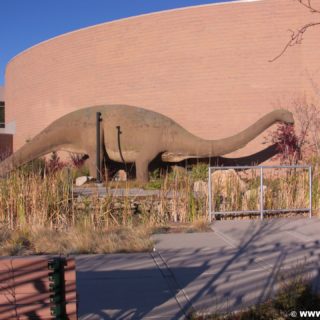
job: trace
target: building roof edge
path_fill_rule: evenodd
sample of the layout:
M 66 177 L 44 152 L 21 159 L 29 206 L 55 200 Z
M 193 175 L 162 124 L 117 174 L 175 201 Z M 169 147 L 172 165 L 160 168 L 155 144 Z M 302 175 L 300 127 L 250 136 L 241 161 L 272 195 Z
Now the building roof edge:
M 190 10 L 194 8 L 199 8 L 203 7 L 216 6 L 229 5 L 233 4 L 248 3 L 266 1 L 264 0 L 233 0 L 231 1 L 226 1 L 214 3 L 205 4 L 189 6 L 185 7 L 163 10 L 142 14 L 134 16 L 126 17 L 114 20 L 112 20 L 92 25 L 78 29 L 74 30 L 61 34 L 40 42 L 22 51 L 10 59 L 6 65 L 6 69 L 9 64 L 17 58 L 29 51 L 35 48 L 48 42 L 80 31 L 85 30 L 107 24 L 112 24 L 130 20 L 137 19 L 147 16 L 156 15 L 168 12 Z

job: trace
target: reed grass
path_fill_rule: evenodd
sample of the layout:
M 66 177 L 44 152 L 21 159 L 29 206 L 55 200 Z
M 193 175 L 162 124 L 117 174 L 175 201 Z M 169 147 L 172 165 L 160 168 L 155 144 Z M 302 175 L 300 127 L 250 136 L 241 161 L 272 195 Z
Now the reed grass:
M 140 226 L 135 228 L 127 227 L 102 229 L 96 230 L 80 226 L 57 230 L 43 227 L 30 227 L 24 229 L 10 231 L 0 227 L 0 255 L 14 255 L 47 254 L 62 254 L 66 255 L 71 254 L 100 253 L 131 252 L 138 252 L 149 251 L 153 248 L 153 243 L 150 237 L 151 229 Z
M 206 218 L 208 214 L 208 197 L 206 189 L 199 193 L 193 191 L 194 182 L 201 178 L 206 183 L 206 165 L 197 166 L 190 172 L 179 170 L 160 175 L 148 184 L 158 185 L 158 195 L 141 201 L 136 197 L 117 197 L 111 194 L 101 197 L 96 194 L 89 196 L 81 196 L 81 200 L 74 195 L 72 181 L 74 174 L 70 169 L 63 169 L 50 174 L 40 174 L 36 172 L 23 169 L 15 171 L 6 178 L 0 180 L 0 223 L 5 224 L 10 230 L 23 229 L 28 226 L 48 227 L 52 229 L 60 229 L 79 225 L 94 229 L 109 227 L 125 226 L 132 227 L 139 225 L 154 226 L 174 222 L 189 223 Z M 212 179 L 212 191 L 213 207 L 216 212 L 223 211 L 259 210 L 260 182 L 260 175 L 254 170 L 249 170 L 227 175 L 225 180 Z M 308 208 L 309 182 L 308 172 L 299 169 L 290 171 L 278 170 L 266 170 L 264 178 L 264 209 Z M 319 161 L 314 161 L 312 186 L 313 200 L 313 210 L 317 212 L 320 204 Z M 128 191 L 128 184 L 124 189 Z
M 77 174 L 70 168 L 48 172 L 37 165 L 33 169 L 29 166 L 12 172 L 8 177 L 0 180 L 0 255 L 16 255 L 50 253 L 77 253 L 133 252 L 150 250 L 152 243 L 149 236 L 156 227 L 166 225 L 172 221 L 181 222 L 195 222 L 192 230 L 202 230 L 205 223 L 199 220 L 203 214 L 197 208 L 201 208 L 205 213 L 206 204 L 199 204 L 203 199 L 197 200 L 191 193 L 191 183 L 188 176 L 168 175 L 160 179 L 161 188 L 158 197 L 152 197 L 146 201 L 140 201 L 135 197 L 116 197 L 111 194 L 101 197 L 95 194 L 78 198 L 73 191 L 73 181 Z M 124 189 L 129 190 L 128 183 Z
M 126 240 L 131 251 L 143 239 L 154 229 L 159 229 L 172 223 L 193 225 L 192 230 L 206 230 L 208 226 L 208 216 L 207 165 L 194 166 L 191 171 L 181 170 L 174 170 L 170 173 L 161 174 L 160 172 L 154 174 L 146 188 L 157 188 L 158 195 L 142 199 L 135 197 L 117 197 L 111 194 L 101 197 L 96 194 L 79 198 L 75 195 L 72 182 L 77 175 L 74 169 L 66 168 L 49 173 L 42 169 L 26 167 L 12 172 L 8 177 L 0 180 L 0 226 L 3 226 L 0 236 L 0 240 L 4 248 L 1 252 L 20 252 L 20 247 L 35 253 L 51 252 L 50 248 L 44 249 L 46 241 L 39 245 L 34 245 L 42 237 L 26 236 L 32 234 L 41 234 L 40 230 L 49 230 L 47 235 L 53 237 L 51 242 L 56 243 L 56 252 L 88 252 L 95 246 L 95 252 L 114 252 L 113 250 L 126 250 L 120 247 L 105 244 L 104 250 L 101 246 L 90 244 L 86 237 L 96 239 L 95 235 L 102 236 L 111 230 L 124 230 L 130 234 L 131 230 L 145 229 L 145 237 L 137 236 L 136 240 Z M 256 171 L 250 170 L 229 175 L 224 181 L 214 181 L 212 198 L 214 211 L 259 210 L 260 177 Z M 308 175 L 305 171 L 293 170 L 287 172 L 274 170 L 269 170 L 264 177 L 264 209 L 275 209 L 308 207 L 309 185 Z M 313 211 L 317 214 L 320 204 L 319 175 L 320 161 L 315 158 L 312 162 L 313 168 Z M 203 181 L 204 190 L 194 193 L 194 183 L 199 180 Z M 58 242 L 50 232 L 56 233 L 57 237 L 64 238 L 65 242 Z M 129 192 L 130 182 L 119 185 Z M 64 246 L 67 242 L 78 243 L 78 246 Z M 74 234 L 73 241 L 67 237 L 68 232 Z M 146 240 L 142 247 L 147 248 L 151 245 Z M 5 239 L 11 231 L 10 241 Z M 78 241 L 82 232 L 84 238 Z M 131 248 L 129 243 L 136 243 Z M 80 243 L 86 244 L 81 248 Z M 118 186 L 112 183 L 113 188 Z
M 301 169 L 268 169 L 264 171 L 263 186 L 263 206 L 264 210 L 294 209 L 309 208 L 309 174 L 307 170 Z M 259 211 L 260 207 L 260 173 L 253 169 L 245 171 L 235 171 L 225 182 L 218 179 L 212 179 L 212 204 L 215 212 L 229 211 Z M 312 190 L 313 197 L 312 202 L 313 211 L 317 213 L 319 206 L 319 181 L 318 183 L 319 167 L 313 167 Z

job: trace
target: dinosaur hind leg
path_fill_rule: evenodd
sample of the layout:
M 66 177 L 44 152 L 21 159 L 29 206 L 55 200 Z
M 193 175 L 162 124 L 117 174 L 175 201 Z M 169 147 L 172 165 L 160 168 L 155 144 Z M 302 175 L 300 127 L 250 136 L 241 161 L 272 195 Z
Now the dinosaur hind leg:
M 137 159 L 135 165 L 136 163 L 136 177 L 137 181 L 145 183 L 148 182 L 149 176 L 148 169 L 149 161 L 145 159 Z

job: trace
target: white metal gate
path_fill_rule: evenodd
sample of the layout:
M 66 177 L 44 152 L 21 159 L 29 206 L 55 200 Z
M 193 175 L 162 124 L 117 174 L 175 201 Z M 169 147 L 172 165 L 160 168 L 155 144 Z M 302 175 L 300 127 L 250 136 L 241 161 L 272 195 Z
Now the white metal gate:
M 260 218 L 263 219 L 264 217 L 264 213 L 274 213 L 305 212 L 309 212 L 309 219 L 312 215 L 312 167 L 308 165 L 301 165 L 285 166 L 275 165 L 273 166 L 237 166 L 215 167 L 209 167 L 208 187 L 209 203 L 209 219 L 211 222 L 212 217 L 216 217 L 216 215 L 248 214 L 260 214 Z M 215 212 L 212 207 L 212 194 L 213 190 L 212 185 L 212 172 L 216 170 L 230 170 L 228 169 L 239 170 L 246 170 L 251 169 L 260 171 L 260 206 L 259 210 L 227 211 L 221 211 Z M 264 176 L 264 169 L 301 169 L 308 170 L 309 178 L 309 206 L 304 208 L 298 208 L 278 209 L 268 210 L 264 208 L 264 190 L 263 186 Z

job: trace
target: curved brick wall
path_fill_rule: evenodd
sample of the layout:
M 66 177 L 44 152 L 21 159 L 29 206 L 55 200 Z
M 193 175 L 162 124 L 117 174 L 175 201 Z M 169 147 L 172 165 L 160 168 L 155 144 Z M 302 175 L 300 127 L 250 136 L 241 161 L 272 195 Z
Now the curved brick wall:
M 4 87 L 2 86 L 0 86 L 0 103 L 4 101 Z
M 301 46 L 293 47 L 280 59 L 273 63 L 267 61 L 276 55 L 288 39 L 287 29 L 297 27 L 310 19 L 311 14 L 291 0 L 263 0 L 252 2 L 240 2 L 207 5 L 163 12 L 106 23 L 83 29 L 54 38 L 29 49 L 16 56 L 7 66 L 5 82 L 6 117 L 8 122 L 16 121 L 16 133 L 14 137 L 15 150 L 58 117 L 79 108 L 100 104 L 122 103 L 145 107 L 168 115 L 194 133 L 205 138 L 218 138 L 233 134 L 249 125 L 265 113 L 275 108 L 279 101 L 285 106 L 294 97 L 315 94 L 316 87 L 312 84 L 320 81 L 319 54 L 320 48 L 319 29 L 310 30 Z M 235 156 L 251 153 L 262 148 L 260 137 L 239 152 Z

